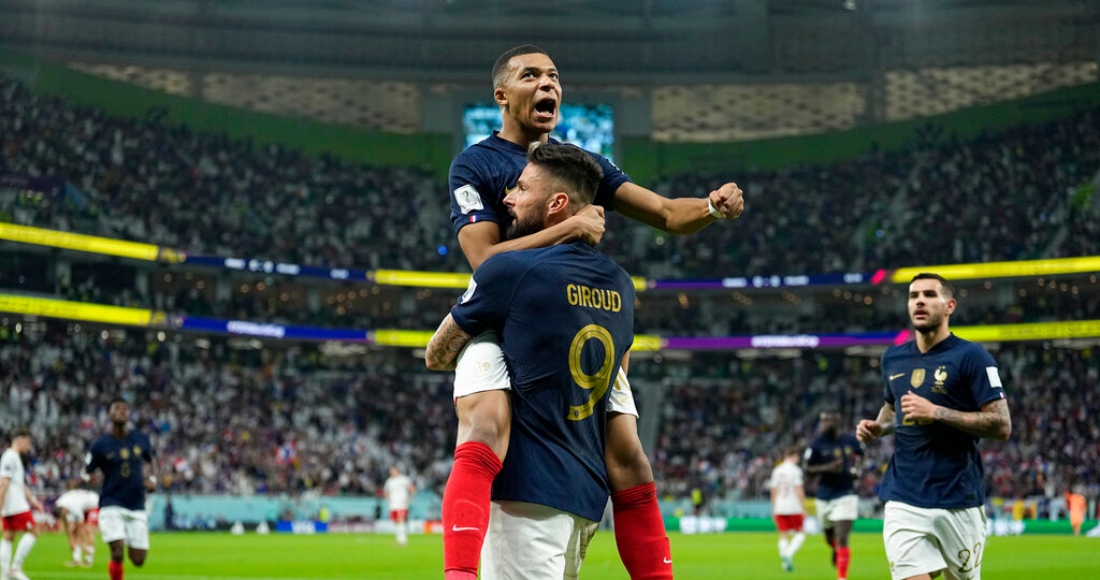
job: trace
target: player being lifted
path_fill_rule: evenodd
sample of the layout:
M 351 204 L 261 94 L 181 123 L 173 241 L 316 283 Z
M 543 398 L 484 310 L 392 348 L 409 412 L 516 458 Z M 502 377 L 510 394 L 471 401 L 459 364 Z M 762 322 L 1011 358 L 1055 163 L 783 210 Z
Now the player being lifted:
M 604 232 L 603 206 L 669 233 L 684 234 L 698 231 L 717 220 L 739 218 L 743 209 L 742 190 L 730 182 L 703 198 L 668 199 L 631 182 L 628 176 L 604 157 L 589 152 L 603 170 L 594 205 L 549 228 L 504 241 L 503 230 L 511 221 L 502 201 L 526 166 L 528 145 L 546 141 L 559 120 L 562 92 L 558 69 L 545 51 L 533 45 L 520 45 L 501 54 L 493 68 L 494 100 L 501 109 L 503 129 L 462 152 L 453 162 L 450 170 L 451 216 L 463 252 L 475 270 L 486 258 L 504 251 L 537 248 L 577 240 L 597 243 Z M 498 338 L 491 333 L 475 338 L 460 356 L 456 370 L 454 398 L 459 421 L 454 464 L 443 497 L 444 565 L 448 580 L 475 579 L 489 517 L 491 485 L 508 450 L 511 414 L 507 392 L 508 378 Z M 671 578 L 671 553 L 657 501 L 652 471 L 637 434 L 637 412 L 624 373 L 622 397 L 612 401 L 606 461 L 611 483 L 616 540 L 620 556 L 632 578 Z

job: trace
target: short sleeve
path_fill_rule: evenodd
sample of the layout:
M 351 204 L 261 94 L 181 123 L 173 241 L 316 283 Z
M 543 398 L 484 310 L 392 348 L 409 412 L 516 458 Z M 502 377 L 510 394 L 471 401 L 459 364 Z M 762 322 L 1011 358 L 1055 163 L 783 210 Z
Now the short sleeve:
M 16 466 L 13 460 L 14 455 L 9 453 L 4 453 L 0 461 L 0 477 L 5 477 L 11 479 L 15 477 L 16 473 Z
M 602 155 L 588 151 L 585 151 L 595 159 L 603 172 L 603 176 L 600 182 L 594 201 L 595 204 L 602 206 L 610 210 L 614 210 L 615 194 L 621 185 L 632 181 L 630 177 L 616 165 Z
M 489 257 L 472 275 L 468 288 L 451 311 L 451 315 L 457 325 L 466 333 L 475 336 L 489 330 L 500 331 L 512 297 L 522 266 L 514 257 L 515 252 L 509 252 Z
M 459 155 L 452 163 L 448 178 L 451 216 L 452 224 L 456 233 L 465 225 L 481 221 L 500 222 L 497 209 L 486 195 L 493 195 L 493 185 L 483 176 L 488 172 L 480 169 L 475 156 L 465 153 Z
M 996 362 L 986 350 L 978 345 L 972 345 L 972 349 L 968 352 L 964 368 L 967 374 L 973 400 L 979 409 L 998 399 L 1005 399 L 1005 394 Z

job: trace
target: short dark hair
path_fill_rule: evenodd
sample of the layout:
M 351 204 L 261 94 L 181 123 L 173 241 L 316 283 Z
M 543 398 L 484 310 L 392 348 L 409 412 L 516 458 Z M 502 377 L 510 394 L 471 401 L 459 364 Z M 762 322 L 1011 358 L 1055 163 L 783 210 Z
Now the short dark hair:
M 500 55 L 493 66 L 492 75 L 493 88 L 496 89 L 504 84 L 504 79 L 508 70 L 508 64 L 512 58 L 532 54 L 542 54 L 549 57 L 549 54 L 541 48 L 532 44 L 525 44 L 511 48 Z
M 11 439 L 13 440 L 20 437 L 32 437 L 30 430 L 26 427 L 21 426 L 14 429 L 11 433 Z
M 527 158 L 528 162 L 544 169 L 565 188 L 571 199 L 580 207 L 593 202 L 599 183 L 603 176 L 603 171 L 590 154 L 579 148 L 571 145 L 536 142 L 529 145 Z
M 910 284 L 918 280 L 927 279 L 936 280 L 940 282 L 943 294 L 949 299 L 954 297 L 954 289 L 948 281 L 942 276 L 938 274 L 925 272 L 926 273 L 919 273 L 911 279 Z
M 128 408 L 130 405 L 128 400 L 121 396 L 116 396 L 110 401 L 108 405 L 108 410 L 116 404 L 121 403 L 127 405 Z

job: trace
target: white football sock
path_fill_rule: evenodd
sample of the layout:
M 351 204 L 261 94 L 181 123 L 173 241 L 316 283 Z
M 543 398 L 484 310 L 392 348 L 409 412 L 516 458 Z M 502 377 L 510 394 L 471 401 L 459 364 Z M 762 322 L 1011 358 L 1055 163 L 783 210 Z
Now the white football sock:
M 778 541 L 778 551 L 781 558 L 787 557 L 787 553 L 789 544 L 788 540 L 785 536 L 781 536 Z
M 28 533 L 24 533 L 20 539 L 16 547 L 15 554 L 12 565 L 12 570 L 21 570 L 23 563 L 33 547 L 37 539 L 35 535 Z
M 0 540 L 0 575 L 7 577 L 10 573 L 13 549 L 13 543 L 9 540 L 3 539 L 5 540 Z
M 789 542 L 788 557 L 792 558 L 802 545 L 805 539 L 805 534 L 802 532 L 796 532 Z

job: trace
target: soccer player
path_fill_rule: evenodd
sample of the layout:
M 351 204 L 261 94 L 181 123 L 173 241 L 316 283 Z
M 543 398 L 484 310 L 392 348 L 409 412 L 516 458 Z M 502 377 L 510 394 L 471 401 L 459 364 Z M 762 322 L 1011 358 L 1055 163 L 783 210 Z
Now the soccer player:
M 60 496 L 56 501 L 53 513 L 68 538 L 73 558 L 64 565 L 71 567 L 76 566 L 91 567 L 94 563 L 95 544 L 94 529 L 98 523 L 99 501 L 99 494 L 93 491 L 76 487 L 72 487 Z
M 634 289 L 628 274 L 588 244 L 578 241 L 546 248 L 497 254 L 484 262 L 473 275 L 469 288 L 435 333 L 427 348 L 426 363 L 433 371 L 454 369 L 460 350 L 475 337 L 490 329 L 499 334 L 511 380 L 510 447 L 492 489 L 492 518 L 486 518 L 489 530 L 482 554 L 482 579 L 522 578 L 533 580 L 576 578 L 588 544 L 608 503 L 611 462 L 607 461 L 611 392 L 623 389 L 620 379 L 633 338 Z M 509 228 L 510 237 L 536 232 L 562 221 L 591 202 L 602 170 L 583 150 L 567 145 L 545 144 L 531 149 L 529 162 L 504 202 L 514 217 Z M 671 571 L 671 560 L 662 568 Z
M 410 500 L 417 490 L 409 478 L 401 473 L 400 469 L 396 466 L 391 466 L 389 471 L 390 476 L 383 485 L 384 495 L 387 501 L 390 512 L 390 517 L 394 524 L 397 543 L 400 546 L 406 546 L 408 533 L 407 524 L 408 511 Z
M 148 521 L 145 506 L 146 493 L 154 491 L 157 480 L 153 463 L 153 451 L 148 437 L 139 431 L 129 428 L 130 407 L 125 399 L 115 398 L 107 408 L 112 430 L 99 438 L 92 446 L 86 457 L 85 470 L 89 476 L 99 470 L 103 475 L 99 520 L 102 539 L 110 548 L 109 576 L 111 580 L 123 580 L 124 547 L 128 548 L 129 559 L 137 568 L 144 564 L 149 547 Z
M 1074 535 L 1079 537 L 1082 531 L 1082 527 L 1087 509 L 1087 501 L 1084 495 L 1078 492 L 1081 490 L 1066 491 L 1065 498 L 1069 514 L 1069 518 Z
M 1011 433 L 1011 420 L 996 362 L 983 347 L 954 336 L 949 329 L 949 319 L 957 305 L 952 288 L 942 276 L 924 272 L 914 277 L 909 285 L 908 314 L 915 331 L 915 340 L 886 350 L 881 366 L 885 402 L 875 420 L 860 420 L 855 434 L 863 443 L 893 433 L 895 449 L 879 491 L 884 504 L 884 541 L 893 579 L 929 579 L 943 574 L 948 579 L 980 579 L 986 532 L 984 469 L 978 447 L 979 438 L 1007 440 Z
M 13 431 L 11 445 L 0 456 L 0 493 L 2 524 L 2 541 L 0 541 L 0 578 L 7 580 L 29 580 L 21 568 L 36 541 L 37 531 L 32 509 L 43 511 L 43 505 L 33 496 L 25 484 L 25 472 L 22 456 L 30 452 L 31 436 L 29 430 L 21 428 Z M 16 533 L 23 533 L 17 546 L 13 557 L 13 543 Z
M 773 469 L 769 482 L 771 506 L 779 536 L 778 546 L 779 554 L 784 570 L 793 572 L 793 558 L 804 542 L 805 536 L 803 529 L 805 498 L 803 484 L 803 473 L 798 464 L 800 454 L 798 448 L 792 446 L 786 450 L 782 461 Z
M 805 474 L 819 476 L 815 497 L 817 515 L 823 526 L 825 540 L 832 548 L 832 560 L 837 570 L 837 580 L 846 580 L 850 562 L 849 536 L 854 522 L 858 515 L 858 496 L 855 491 L 854 480 L 859 474 L 860 459 L 863 454 L 862 445 L 851 433 L 840 433 L 840 414 L 834 410 L 824 410 L 819 417 L 819 433 L 805 453 Z
M 631 182 L 628 176 L 604 157 L 589 152 L 603 171 L 593 206 L 582 209 L 572 217 L 528 235 L 504 240 L 503 232 L 511 220 L 503 201 L 526 165 L 528 145 L 535 142 L 556 142 L 548 137 L 559 120 L 562 91 L 557 68 L 546 52 L 534 45 L 522 45 L 502 53 L 493 67 L 494 98 L 502 113 L 503 129 L 463 152 L 453 162 L 450 170 L 451 216 L 463 252 L 474 270 L 490 256 L 504 251 L 537 248 L 580 239 L 597 243 L 604 232 L 603 206 L 672 234 L 694 233 L 718 219 L 736 219 L 743 210 L 742 192 L 734 183 L 725 184 L 706 198 L 668 199 Z M 510 389 L 498 339 L 491 334 L 476 338 L 457 363 L 454 397 L 459 421 L 454 464 L 443 498 L 444 564 L 448 580 L 474 578 L 488 518 L 490 487 L 508 450 L 510 411 L 506 390 Z M 638 438 L 634 400 L 624 373 L 622 390 L 616 393 L 608 453 L 617 546 L 625 566 L 634 580 L 657 569 L 665 570 L 664 578 L 671 577 L 671 554 L 657 502 L 651 467 Z

